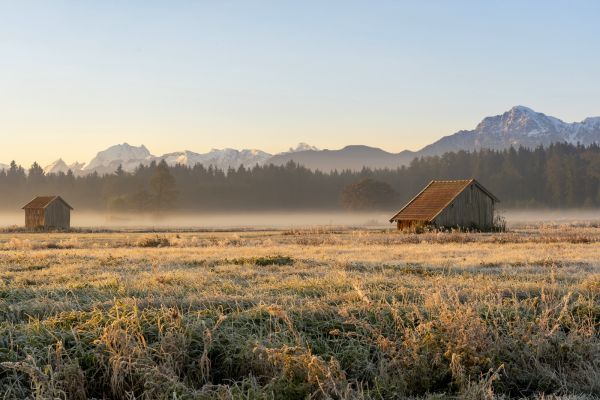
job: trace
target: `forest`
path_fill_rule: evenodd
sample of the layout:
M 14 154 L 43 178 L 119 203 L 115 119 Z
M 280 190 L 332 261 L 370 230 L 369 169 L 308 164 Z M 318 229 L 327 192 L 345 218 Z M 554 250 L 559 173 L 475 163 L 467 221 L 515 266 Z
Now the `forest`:
M 365 168 L 361 171 L 335 171 L 328 173 L 311 170 L 292 162 L 282 166 L 269 165 L 237 168 L 225 171 L 200 165 L 192 167 L 180 166 L 167 166 L 165 162 L 140 165 L 133 173 L 126 172 L 119 168 L 114 174 L 77 176 L 72 173 L 45 175 L 42 168 L 35 162 L 28 170 L 12 162 L 9 170 L 0 171 L 0 209 L 14 211 L 36 195 L 62 195 L 76 210 L 139 212 L 191 212 L 281 210 L 394 209 L 418 193 L 431 179 L 477 179 L 500 199 L 504 208 L 591 208 L 600 206 L 600 145 L 585 146 L 560 143 L 534 149 L 512 148 L 500 151 L 484 150 L 473 152 L 462 151 L 415 159 L 409 165 L 394 169 L 374 169 Z

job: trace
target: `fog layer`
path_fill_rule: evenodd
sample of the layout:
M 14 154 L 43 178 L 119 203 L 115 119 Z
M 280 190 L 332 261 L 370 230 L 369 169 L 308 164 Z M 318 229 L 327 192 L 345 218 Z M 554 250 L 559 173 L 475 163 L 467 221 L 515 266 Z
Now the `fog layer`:
M 238 228 L 261 229 L 275 228 L 280 229 L 325 226 L 383 228 L 390 228 L 394 227 L 388 221 L 394 212 L 345 213 L 341 212 L 298 212 L 242 213 L 178 214 L 160 217 L 150 215 L 128 214 L 113 214 L 82 212 L 73 211 L 71 219 L 72 227 L 77 228 L 175 228 L 182 229 L 186 228 L 195 229 L 234 229 Z M 522 210 L 509 210 L 500 213 L 505 217 L 509 227 L 515 227 L 521 225 L 545 223 L 600 223 L 600 210 L 546 210 L 542 211 Z M 24 215 L 20 213 L 0 213 L 0 227 L 20 226 L 24 225 Z

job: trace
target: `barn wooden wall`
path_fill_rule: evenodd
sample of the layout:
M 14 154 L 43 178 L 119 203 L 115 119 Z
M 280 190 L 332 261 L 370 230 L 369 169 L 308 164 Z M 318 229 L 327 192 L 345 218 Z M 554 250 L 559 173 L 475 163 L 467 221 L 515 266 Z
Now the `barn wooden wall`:
M 458 226 L 466 228 L 473 227 L 484 229 L 488 229 L 493 226 L 494 210 L 494 203 L 492 199 L 475 184 L 472 184 L 467 188 L 453 200 L 451 204 L 447 207 L 434 219 L 433 223 L 438 226 L 444 226 L 449 227 Z
M 44 227 L 47 229 L 70 229 L 70 209 L 60 201 L 52 201 L 45 209 L 45 222 Z
M 27 229 L 38 229 L 44 227 L 44 210 L 39 208 L 34 209 L 25 209 L 25 225 Z

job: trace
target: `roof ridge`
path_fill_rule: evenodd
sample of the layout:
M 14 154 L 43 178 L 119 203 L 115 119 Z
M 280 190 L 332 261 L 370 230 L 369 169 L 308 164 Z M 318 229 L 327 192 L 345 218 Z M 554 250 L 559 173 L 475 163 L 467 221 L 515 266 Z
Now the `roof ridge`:
M 390 222 L 401 220 L 431 221 L 435 218 L 445 209 L 462 193 L 471 185 L 475 185 L 489 197 L 494 201 L 500 201 L 486 189 L 474 178 L 469 179 L 441 180 L 433 180 L 426 186 L 391 218 Z
M 431 182 L 461 182 L 472 181 L 475 179 L 473 178 L 469 179 L 464 179 L 446 180 L 434 180 Z
M 72 210 L 74 208 L 68 204 L 60 195 L 51 195 L 49 196 L 36 196 L 22 207 L 22 209 L 31 208 L 41 208 L 45 209 L 48 205 L 57 200 L 59 200 Z

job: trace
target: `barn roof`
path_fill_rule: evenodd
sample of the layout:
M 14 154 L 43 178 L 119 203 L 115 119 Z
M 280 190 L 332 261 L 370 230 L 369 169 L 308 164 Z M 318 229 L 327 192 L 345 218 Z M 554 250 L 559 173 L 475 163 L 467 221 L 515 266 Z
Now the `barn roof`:
M 65 204 L 68 208 L 73 209 L 66 201 L 59 196 L 38 196 L 22 207 L 22 209 L 44 209 L 49 205 L 56 200 L 58 200 Z
M 390 222 L 401 220 L 410 220 L 430 222 L 444 209 L 466 188 L 471 184 L 474 184 L 496 202 L 500 201 L 497 198 L 474 179 L 462 180 L 432 181 L 397 213 L 390 219 Z

